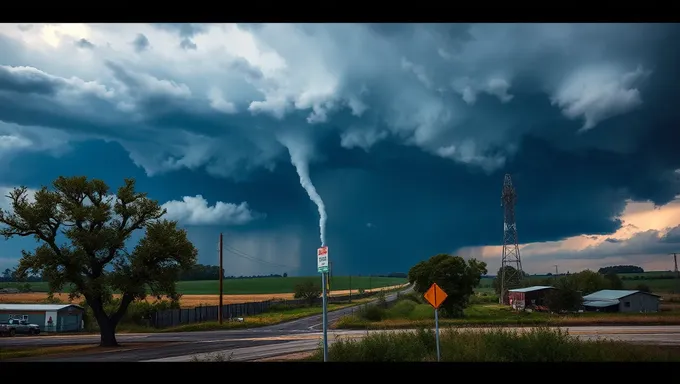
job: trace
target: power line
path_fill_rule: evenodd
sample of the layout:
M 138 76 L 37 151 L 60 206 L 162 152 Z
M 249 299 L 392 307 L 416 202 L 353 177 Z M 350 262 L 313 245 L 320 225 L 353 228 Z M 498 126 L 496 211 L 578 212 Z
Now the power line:
M 226 244 L 223 244 L 224 249 L 232 254 L 248 260 L 262 263 L 280 267 L 288 268 L 291 270 L 298 270 L 300 267 L 291 267 L 293 266 L 273 262 L 261 259 L 239 250 L 232 247 Z

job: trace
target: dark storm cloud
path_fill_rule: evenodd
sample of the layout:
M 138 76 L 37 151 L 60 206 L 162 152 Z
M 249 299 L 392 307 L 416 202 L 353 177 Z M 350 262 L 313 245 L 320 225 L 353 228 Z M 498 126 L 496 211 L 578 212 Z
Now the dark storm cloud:
M 95 45 L 86 39 L 82 38 L 82 39 L 75 41 L 74 43 L 77 47 L 87 49 L 92 49 L 96 46 Z
M 177 33 L 181 39 L 179 45 L 182 49 L 189 50 L 196 50 L 197 46 L 192 38 L 198 34 L 204 33 L 207 28 L 207 24 L 189 23 L 155 23 L 154 26 L 158 28 L 172 32 Z
M 146 50 L 150 48 L 150 43 L 147 37 L 143 34 L 138 34 L 132 43 L 134 47 L 137 52 L 141 52 Z
M 247 28 L 286 57 L 287 70 L 298 65 L 307 70 L 275 78 L 251 59 L 231 57 L 214 63 L 220 74 L 192 83 L 181 78 L 163 78 L 151 67 L 143 69 L 127 61 L 105 61 L 114 86 L 95 92 L 102 84 L 70 82 L 41 72 L 19 73 L 0 67 L 0 120 L 62 128 L 69 132 L 95 131 L 121 143 L 135 162 L 154 177 L 139 183 L 162 201 L 195 195 L 198 190 L 211 201 L 246 201 L 255 210 L 267 214 L 266 219 L 229 232 L 236 238 L 258 233 L 268 237 L 278 229 L 300 239 L 303 253 L 318 246 L 317 209 L 308 199 L 276 133 L 289 128 L 306 132 L 314 144 L 310 175 L 328 210 L 328 243 L 341 265 L 364 265 L 373 272 L 407 268 L 419 259 L 464 247 L 500 244 L 503 226 L 500 194 L 504 172 L 511 172 L 518 195 L 517 216 L 520 243 L 560 240 L 575 235 L 608 235 L 623 226 L 618 217 L 629 199 L 665 204 L 680 193 L 680 158 L 677 154 L 679 112 L 672 102 L 678 98 L 676 64 L 680 49 L 660 42 L 672 28 L 585 25 L 574 30 L 564 27 L 540 31 L 554 34 L 536 42 L 536 28 L 520 25 L 513 27 L 454 25 L 374 25 L 366 26 L 367 35 L 332 24 L 319 35 L 318 46 L 307 47 L 308 41 L 277 35 L 260 25 Z M 660 250 L 677 235 L 677 228 L 664 237 L 657 233 L 622 243 L 605 242 L 605 246 Z M 302 47 L 338 66 L 330 69 L 337 83 L 328 80 L 318 67 L 304 67 L 311 60 L 295 50 Z M 47 96 L 80 94 L 78 114 Z M 603 56 L 617 62 L 616 71 L 588 67 Z M 189 42 L 200 30 L 164 25 Z M 251 101 L 281 109 L 281 116 L 271 116 L 255 110 Z M 515 75 L 485 81 L 502 62 Z M 210 86 L 231 75 L 244 81 L 216 87 L 223 94 L 211 93 Z M 315 104 L 314 97 L 332 91 L 348 97 Z M 465 70 L 471 78 L 459 83 L 451 79 L 454 70 Z M 311 36 L 322 27 L 308 24 L 299 38 Z M 331 49 L 347 41 L 361 41 L 362 45 L 352 45 L 341 51 Z M 296 88 L 299 79 L 312 79 L 310 89 Z M 290 100 L 285 84 L 304 96 Z M 201 252 L 215 251 L 207 236 Z M 577 254 L 574 258 L 598 257 L 595 251 Z M 81 114 L 83 110 L 97 111 L 97 120 Z M 561 84 L 575 76 L 574 88 Z M 309 127 L 311 112 L 319 123 Z M 270 65 L 275 58 L 260 59 Z M 248 99 L 236 97 L 250 91 Z
M 183 49 L 188 50 L 195 50 L 197 49 L 197 45 L 189 39 L 188 38 L 184 38 L 180 43 L 180 47 Z

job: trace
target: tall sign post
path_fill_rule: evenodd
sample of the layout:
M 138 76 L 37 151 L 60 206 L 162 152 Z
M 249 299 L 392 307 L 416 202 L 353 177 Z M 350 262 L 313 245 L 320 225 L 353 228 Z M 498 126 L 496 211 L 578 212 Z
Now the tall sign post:
M 328 349 L 327 330 L 328 326 L 327 321 L 327 283 L 326 285 L 327 274 L 329 270 L 328 248 L 327 246 L 323 246 L 317 250 L 317 262 L 318 272 L 321 273 L 322 279 L 322 316 L 323 338 L 323 354 L 324 362 L 328 362 Z
M 424 295 L 424 297 L 430 304 L 434 308 L 435 318 L 436 349 L 437 351 L 437 361 L 440 361 L 440 341 L 439 336 L 438 313 L 438 309 L 445 300 L 447 298 L 447 294 L 434 282 L 432 285 Z

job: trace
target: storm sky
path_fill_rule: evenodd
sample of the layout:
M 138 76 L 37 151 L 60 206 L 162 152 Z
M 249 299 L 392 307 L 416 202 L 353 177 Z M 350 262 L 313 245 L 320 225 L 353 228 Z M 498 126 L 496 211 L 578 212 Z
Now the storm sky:
M 218 233 L 224 232 L 226 274 L 241 275 L 280 273 L 311 275 L 316 269 L 316 248 L 320 245 L 319 210 L 303 188 L 290 155 L 307 171 L 327 213 L 326 240 L 335 275 L 404 272 L 415 263 L 440 252 L 484 259 L 494 274 L 500 264 L 503 218 L 500 196 L 504 173 L 511 173 L 518 194 L 517 223 L 524 267 L 528 273 L 589 269 L 618 264 L 634 264 L 650 270 L 672 270 L 671 252 L 680 252 L 680 134 L 679 27 L 669 24 L 21 24 L 1 24 L 0 33 L 0 193 L 22 184 L 35 190 L 60 175 L 88 175 L 117 188 L 127 176 L 136 178 L 139 189 L 166 206 L 168 217 L 180 221 L 199 250 L 199 263 L 216 264 Z M 0 240 L 0 268 L 14 267 L 22 249 L 35 247 L 33 239 Z

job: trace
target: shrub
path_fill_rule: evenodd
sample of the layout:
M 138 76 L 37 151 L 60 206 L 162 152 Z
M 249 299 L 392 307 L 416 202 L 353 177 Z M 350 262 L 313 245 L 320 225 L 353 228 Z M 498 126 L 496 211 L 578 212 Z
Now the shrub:
M 638 345 L 606 340 L 584 341 L 569 335 L 560 329 L 538 328 L 522 332 L 499 329 L 487 331 L 460 331 L 451 329 L 443 330 L 440 335 L 442 361 L 530 362 L 578 361 L 589 362 L 614 361 L 680 361 L 680 352 L 676 349 L 664 349 L 663 347 Z M 436 361 L 435 336 L 433 330 L 422 330 L 415 331 L 370 333 L 361 340 L 340 338 L 330 346 L 329 353 L 330 360 L 341 362 L 347 361 L 368 362 L 388 361 L 393 362 L 422 361 Z M 317 361 L 322 359 L 322 351 L 318 350 L 315 356 Z
M 414 310 L 417 304 L 410 300 L 403 300 L 397 302 L 393 307 L 389 309 L 387 317 L 394 318 L 408 318 L 409 316 Z
M 380 321 L 385 318 L 385 310 L 379 306 L 373 305 L 365 305 L 360 308 L 358 312 L 358 317 L 371 321 Z
M 322 292 L 322 288 L 316 283 L 311 280 L 309 280 L 294 286 L 294 299 L 302 299 L 309 305 L 313 305 L 317 299 L 321 296 Z

